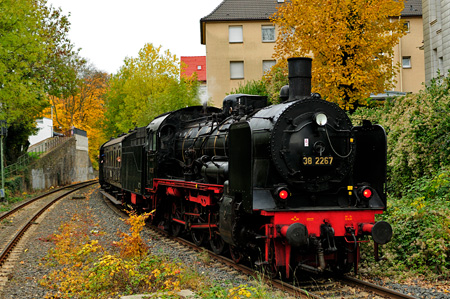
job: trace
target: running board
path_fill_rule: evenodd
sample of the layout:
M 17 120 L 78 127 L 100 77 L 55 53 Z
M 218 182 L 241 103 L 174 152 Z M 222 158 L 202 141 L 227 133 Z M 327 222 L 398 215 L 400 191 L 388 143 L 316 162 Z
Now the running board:
M 115 204 L 118 205 L 122 205 L 122 203 L 123 202 L 119 201 L 111 195 L 102 190 L 100 190 L 100 193 L 106 197 Z

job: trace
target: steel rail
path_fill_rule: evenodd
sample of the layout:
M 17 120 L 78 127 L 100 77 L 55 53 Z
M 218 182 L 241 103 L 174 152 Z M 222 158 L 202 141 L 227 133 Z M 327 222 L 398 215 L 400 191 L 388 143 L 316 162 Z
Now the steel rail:
M 75 187 L 88 182 L 90 182 L 94 183 L 98 181 L 98 179 L 94 179 L 94 180 L 87 181 L 73 184 L 55 189 L 52 190 L 40 195 L 33 198 L 15 207 L 9 211 L 6 212 L 0 215 L 0 221 L 4 220 L 5 219 L 19 210 L 32 203 L 42 198 L 54 193 L 71 187 Z
M 295 295 L 297 298 L 314 299 L 324 299 L 323 298 L 305 290 L 282 281 L 281 280 L 273 279 L 260 275 L 260 273 L 249 267 L 241 264 L 237 264 L 232 260 L 226 257 L 217 254 L 205 248 L 199 247 L 193 243 L 182 238 L 170 236 L 167 232 L 160 229 L 156 227 L 152 226 L 151 228 L 164 235 L 169 239 L 173 240 L 182 244 L 196 251 L 202 252 L 206 252 L 212 257 L 218 261 L 223 263 L 232 268 L 242 273 L 253 277 L 258 279 L 260 278 L 266 283 L 271 285 L 275 288 L 280 290 L 286 292 L 291 295 Z
M 11 252 L 20 240 L 25 233 L 31 226 L 39 217 L 41 215 L 50 207 L 59 200 L 76 191 L 96 183 L 96 180 L 91 182 L 86 183 L 86 182 L 76 184 L 77 187 L 69 191 L 53 200 L 45 206 L 38 211 L 16 234 L 12 240 L 8 244 L 5 249 L 1 252 L 0 257 L 0 266 L 2 266 Z M 45 196 L 41 196 L 32 200 L 35 201 Z M 71 185 L 64 188 L 73 187 L 75 185 Z M 45 195 L 51 195 L 54 192 L 51 192 Z M 22 207 L 26 205 L 20 206 Z M 60 191 L 61 189 L 57 190 Z M 17 211 L 18 209 L 14 210 Z
M 346 284 L 356 286 L 368 290 L 377 294 L 378 295 L 390 298 L 399 299 L 417 299 L 418 297 L 411 296 L 382 286 L 378 285 L 365 281 L 355 278 L 344 275 L 342 276 L 334 276 L 335 279 Z
M 277 279 L 271 279 L 260 274 L 260 273 L 249 267 L 241 264 L 237 264 L 232 260 L 224 256 L 218 255 L 211 251 L 202 247 L 198 247 L 193 243 L 183 238 L 171 236 L 169 233 L 153 225 L 148 225 L 148 227 L 157 233 L 164 236 L 169 239 L 177 242 L 199 252 L 205 251 L 216 260 L 223 263 L 232 268 L 244 274 L 257 278 L 262 278 L 264 282 L 269 284 L 278 289 L 300 298 L 306 298 L 323 299 L 324 297 L 319 296 L 313 292 L 309 292 L 306 290 Z M 404 294 L 394 290 L 361 280 L 344 275 L 338 276 L 331 272 L 326 271 L 327 276 L 341 283 L 364 289 L 384 297 L 398 299 L 417 299 L 417 297 Z M 104 191 L 100 193 L 111 201 L 111 196 L 107 196 Z M 117 209 L 113 204 L 113 209 Z

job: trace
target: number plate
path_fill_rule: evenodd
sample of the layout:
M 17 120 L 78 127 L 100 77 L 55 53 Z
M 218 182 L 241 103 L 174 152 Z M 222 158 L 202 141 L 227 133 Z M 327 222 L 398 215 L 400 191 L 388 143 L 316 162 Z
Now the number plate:
M 306 166 L 329 166 L 333 164 L 333 157 L 330 156 L 326 157 L 311 157 L 307 156 L 309 157 L 303 157 L 302 160 L 302 164 Z

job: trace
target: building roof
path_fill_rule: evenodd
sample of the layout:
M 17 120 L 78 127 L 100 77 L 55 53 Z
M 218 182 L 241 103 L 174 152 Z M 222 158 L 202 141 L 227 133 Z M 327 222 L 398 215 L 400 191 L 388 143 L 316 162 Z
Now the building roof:
M 197 73 L 197 77 L 198 81 L 206 81 L 206 56 L 181 56 L 180 59 L 185 65 L 185 67 L 182 71 L 181 76 L 184 77 L 190 77 L 194 72 Z
M 206 41 L 205 30 L 206 22 L 235 21 L 267 20 L 276 12 L 277 0 L 223 0 L 210 14 L 200 19 L 201 31 L 201 43 L 205 45 Z
M 206 44 L 205 28 L 207 22 L 234 21 L 268 20 L 276 11 L 276 6 L 284 4 L 279 2 L 276 0 L 223 0 L 210 14 L 200 19 L 201 33 L 201 44 Z M 422 0 L 406 0 L 404 9 L 402 12 L 402 16 L 422 16 Z
M 275 13 L 277 4 L 277 0 L 224 0 L 210 14 L 201 19 L 201 21 L 218 21 L 243 20 L 267 20 Z
M 404 6 L 405 4 L 404 10 L 403 10 L 401 15 L 404 16 L 422 16 L 422 0 L 406 0 Z

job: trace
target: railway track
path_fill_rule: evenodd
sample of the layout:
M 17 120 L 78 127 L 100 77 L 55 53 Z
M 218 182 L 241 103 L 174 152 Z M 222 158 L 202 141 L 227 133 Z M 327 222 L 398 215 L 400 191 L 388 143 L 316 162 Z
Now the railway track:
M 97 180 L 90 181 L 79 183 L 56 189 L 36 197 L 19 205 L 7 212 L 0 215 L 0 226 L 2 238 L 0 240 L 0 281 L 7 278 L 12 270 L 14 262 L 20 252 L 19 243 L 33 227 L 33 224 L 37 224 L 38 219 L 43 213 L 60 200 L 66 197 L 72 193 L 96 183 Z M 18 252 L 14 253 L 16 249 Z
M 267 284 L 275 288 L 283 291 L 297 298 L 323 299 L 324 298 L 384 298 L 407 299 L 417 299 L 415 297 L 398 292 L 394 290 L 371 283 L 344 275 L 342 276 L 337 276 L 330 272 L 326 272 L 321 276 L 314 276 L 304 275 L 294 283 L 266 277 L 256 270 L 243 264 L 237 264 L 231 259 L 222 255 L 218 255 L 211 251 L 202 247 L 198 247 L 193 243 L 183 238 L 170 236 L 167 232 L 153 226 L 147 226 L 155 234 L 172 242 L 179 243 L 193 251 L 202 252 L 206 252 L 213 259 L 219 263 L 230 269 L 230 271 L 234 270 L 245 275 L 254 277 L 260 279 L 262 278 Z M 106 198 L 111 201 L 110 207 L 114 208 L 119 202 L 102 190 L 101 192 Z M 126 214 L 117 209 L 115 213 L 126 217 Z

